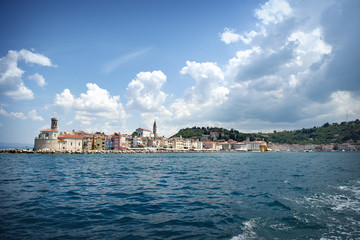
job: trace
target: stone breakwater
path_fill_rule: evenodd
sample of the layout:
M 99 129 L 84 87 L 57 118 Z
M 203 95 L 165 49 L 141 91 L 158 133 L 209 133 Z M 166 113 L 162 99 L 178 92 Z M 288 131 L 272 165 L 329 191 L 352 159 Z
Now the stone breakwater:
M 146 153 L 209 153 L 221 152 L 218 150 L 196 150 L 192 149 L 188 150 L 164 149 L 139 149 L 117 150 L 89 150 L 75 151 L 71 151 L 65 150 L 67 151 L 45 150 L 39 150 L 37 151 L 25 149 L 2 149 L 1 148 L 0 153 L 19 154 L 123 154 Z

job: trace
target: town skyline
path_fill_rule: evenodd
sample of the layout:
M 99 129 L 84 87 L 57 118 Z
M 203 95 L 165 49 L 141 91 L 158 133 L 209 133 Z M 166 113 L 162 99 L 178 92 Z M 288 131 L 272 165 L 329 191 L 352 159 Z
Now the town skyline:
M 75 129 L 90 132 L 121 132 L 130 134 L 138 127 L 151 129 L 154 119 L 158 122 L 157 135 L 169 137 L 182 128 L 195 126 L 233 128 L 245 133 L 290 130 L 319 126 L 327 122 L 351 121 L 360 118 L 360 73 L 357 67 L 359 52 L 357 46 L 360 3 L 354 0 L 312 1 L 279 0 L 233 1 L 185 1 L 179 2 L 157 1 L 140 1 L 127 3 L 115 1 L 101 3 L 93 0 L 86 3 L 66 1 L 60 2 L 24 1 L 18 0 L 0 2 L 0 30 L 3 36 L 0 41 L 0 142 L 30 144 L 39 131 L 50 128 L 48 119 L 55 117 L 61 119 L 60 128 L 67 131 Z

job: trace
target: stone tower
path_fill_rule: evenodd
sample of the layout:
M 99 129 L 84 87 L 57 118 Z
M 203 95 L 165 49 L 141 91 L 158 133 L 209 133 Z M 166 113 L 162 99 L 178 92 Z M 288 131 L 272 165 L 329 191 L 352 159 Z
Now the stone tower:
M 154 138 L 157 138 L 157 127 L 156 120 L 154 121 L 153 130 Z
M 51 118 L 51 128 L 52 130 L 56 130 L 57 132 L 58 129 L 57 125 L 58 123 L 58 119 L 56 118 Z

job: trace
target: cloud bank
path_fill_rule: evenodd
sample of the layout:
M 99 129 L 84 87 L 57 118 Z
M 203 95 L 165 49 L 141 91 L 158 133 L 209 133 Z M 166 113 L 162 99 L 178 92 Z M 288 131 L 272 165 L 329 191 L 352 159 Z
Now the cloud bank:
M 360 3 L 356 1 L 300 1 L 271 0 L 254 9 L 254 28 L 239 34 L 226 27 L 219 39 L 226 44 L 242 41 L 239 48 L 225 64 L 220 65 L 215 62 L 199 62 L 188 60 L 178 73 L 193 79 L 193 85 L 185 90 L 180 97 L 168 99 L 169 94 L 162 90 L 168 79 L 162 71 L 141 72 L 127 85 L 125 97 L 128 100 L 124 108 L 120 102 L 119 96 L 110 96 L 108 91 L 99 87 L 95 84 L 87 84 L 88 91 L 75 98 L 68 88 L 56 96 L 54 105 L 75 111 L 75 119 L 85 124 L 91 124 L 96 116 L 103 117 L 108 119 L 117 118 L 125 119 L 131 117 L 125 113 L 132 110 L 139 113 L 148 128 L 155 117 L 161 129 L 169 135 L 177 131 L 179 127 L 213 125 L 233 127 L 244 131 L 269 130 L 284 126 L 291 128 L 344 120 L 346 111 L 354 118 L 360 117 L 360 71 L 356 64 L 360 61 L 357 45 L 360 33 L 356 23 L 360 21 L 359 9 Z M 126 57 L 113 64 L 116 68 Z M 21 90 L 21 81 L 17 85 L 17 91 Z M 21 76 L 20 71 L 16 76 Z M 110 66 L 109 71 L 114 68 Z
M 187 90 L 181 99 L 177 99 L 169 108 L 173 114 L 173 119 L 182 120 L 188 124 L 204 121 L 230 123 L 241 129 L 252 130 L 241 124 L 247 121 L 275 123 L 305 123 L 312 119 L 315 122 L 337 121 L 344 120 L 345 112 L 351 111 L 353 117 L 359 117 L 359 83 L 360 71 L 354 64 L 359 61 L 359 55 L 355 43 L 360 34 L 354 23 L 360 21 L 360 16 L 355 14 L 360 4 L 353 1 L 321 1 L 315 4 L 311 1 L 302 2 L 279 0 L 270 0 L 254 11 L 254 16 L 258 21 L 252 30 L 242 35 L 237 34 L 226 28 L 220 39 L 227 44 L 241 40 L 246 44 L 247 48 L 241 49 L 228 62 L 225 66 L 218 67 L 216 63 L 201 63 L 188 61 L 180 73 L 189 75 L 194 79 L 195 85 Z M 348 30 L 342 34 L 337 33 L 338 28 L 343 26 Z

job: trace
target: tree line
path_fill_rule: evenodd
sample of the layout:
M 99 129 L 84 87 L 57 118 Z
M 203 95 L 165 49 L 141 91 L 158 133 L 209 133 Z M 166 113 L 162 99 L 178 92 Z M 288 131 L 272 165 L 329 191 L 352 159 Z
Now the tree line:
M 356 119 L 355 121 L 336 123 L 326 123 L 319 127 L 307 128 L 308 129 L 293 130 L 275 131 L 271 133 L 243 133 L 233 129 L 228 130 L 228 129 L 216 127 L 195 127 L 182 129 L 176 134 L 171 137 L 178 137 L 199 139 L 202 137 L 206 137 L 211 140 L 222 140 L 227 141 L 231 139 L 240 142 L 249 139 L 250 141 L 259 140 L 263 140 L 267 142 L 294 144 L 324 144 L 335 143 L 339 144 L 350 141 L 356 142 L 360 140 L 360 120 Z

